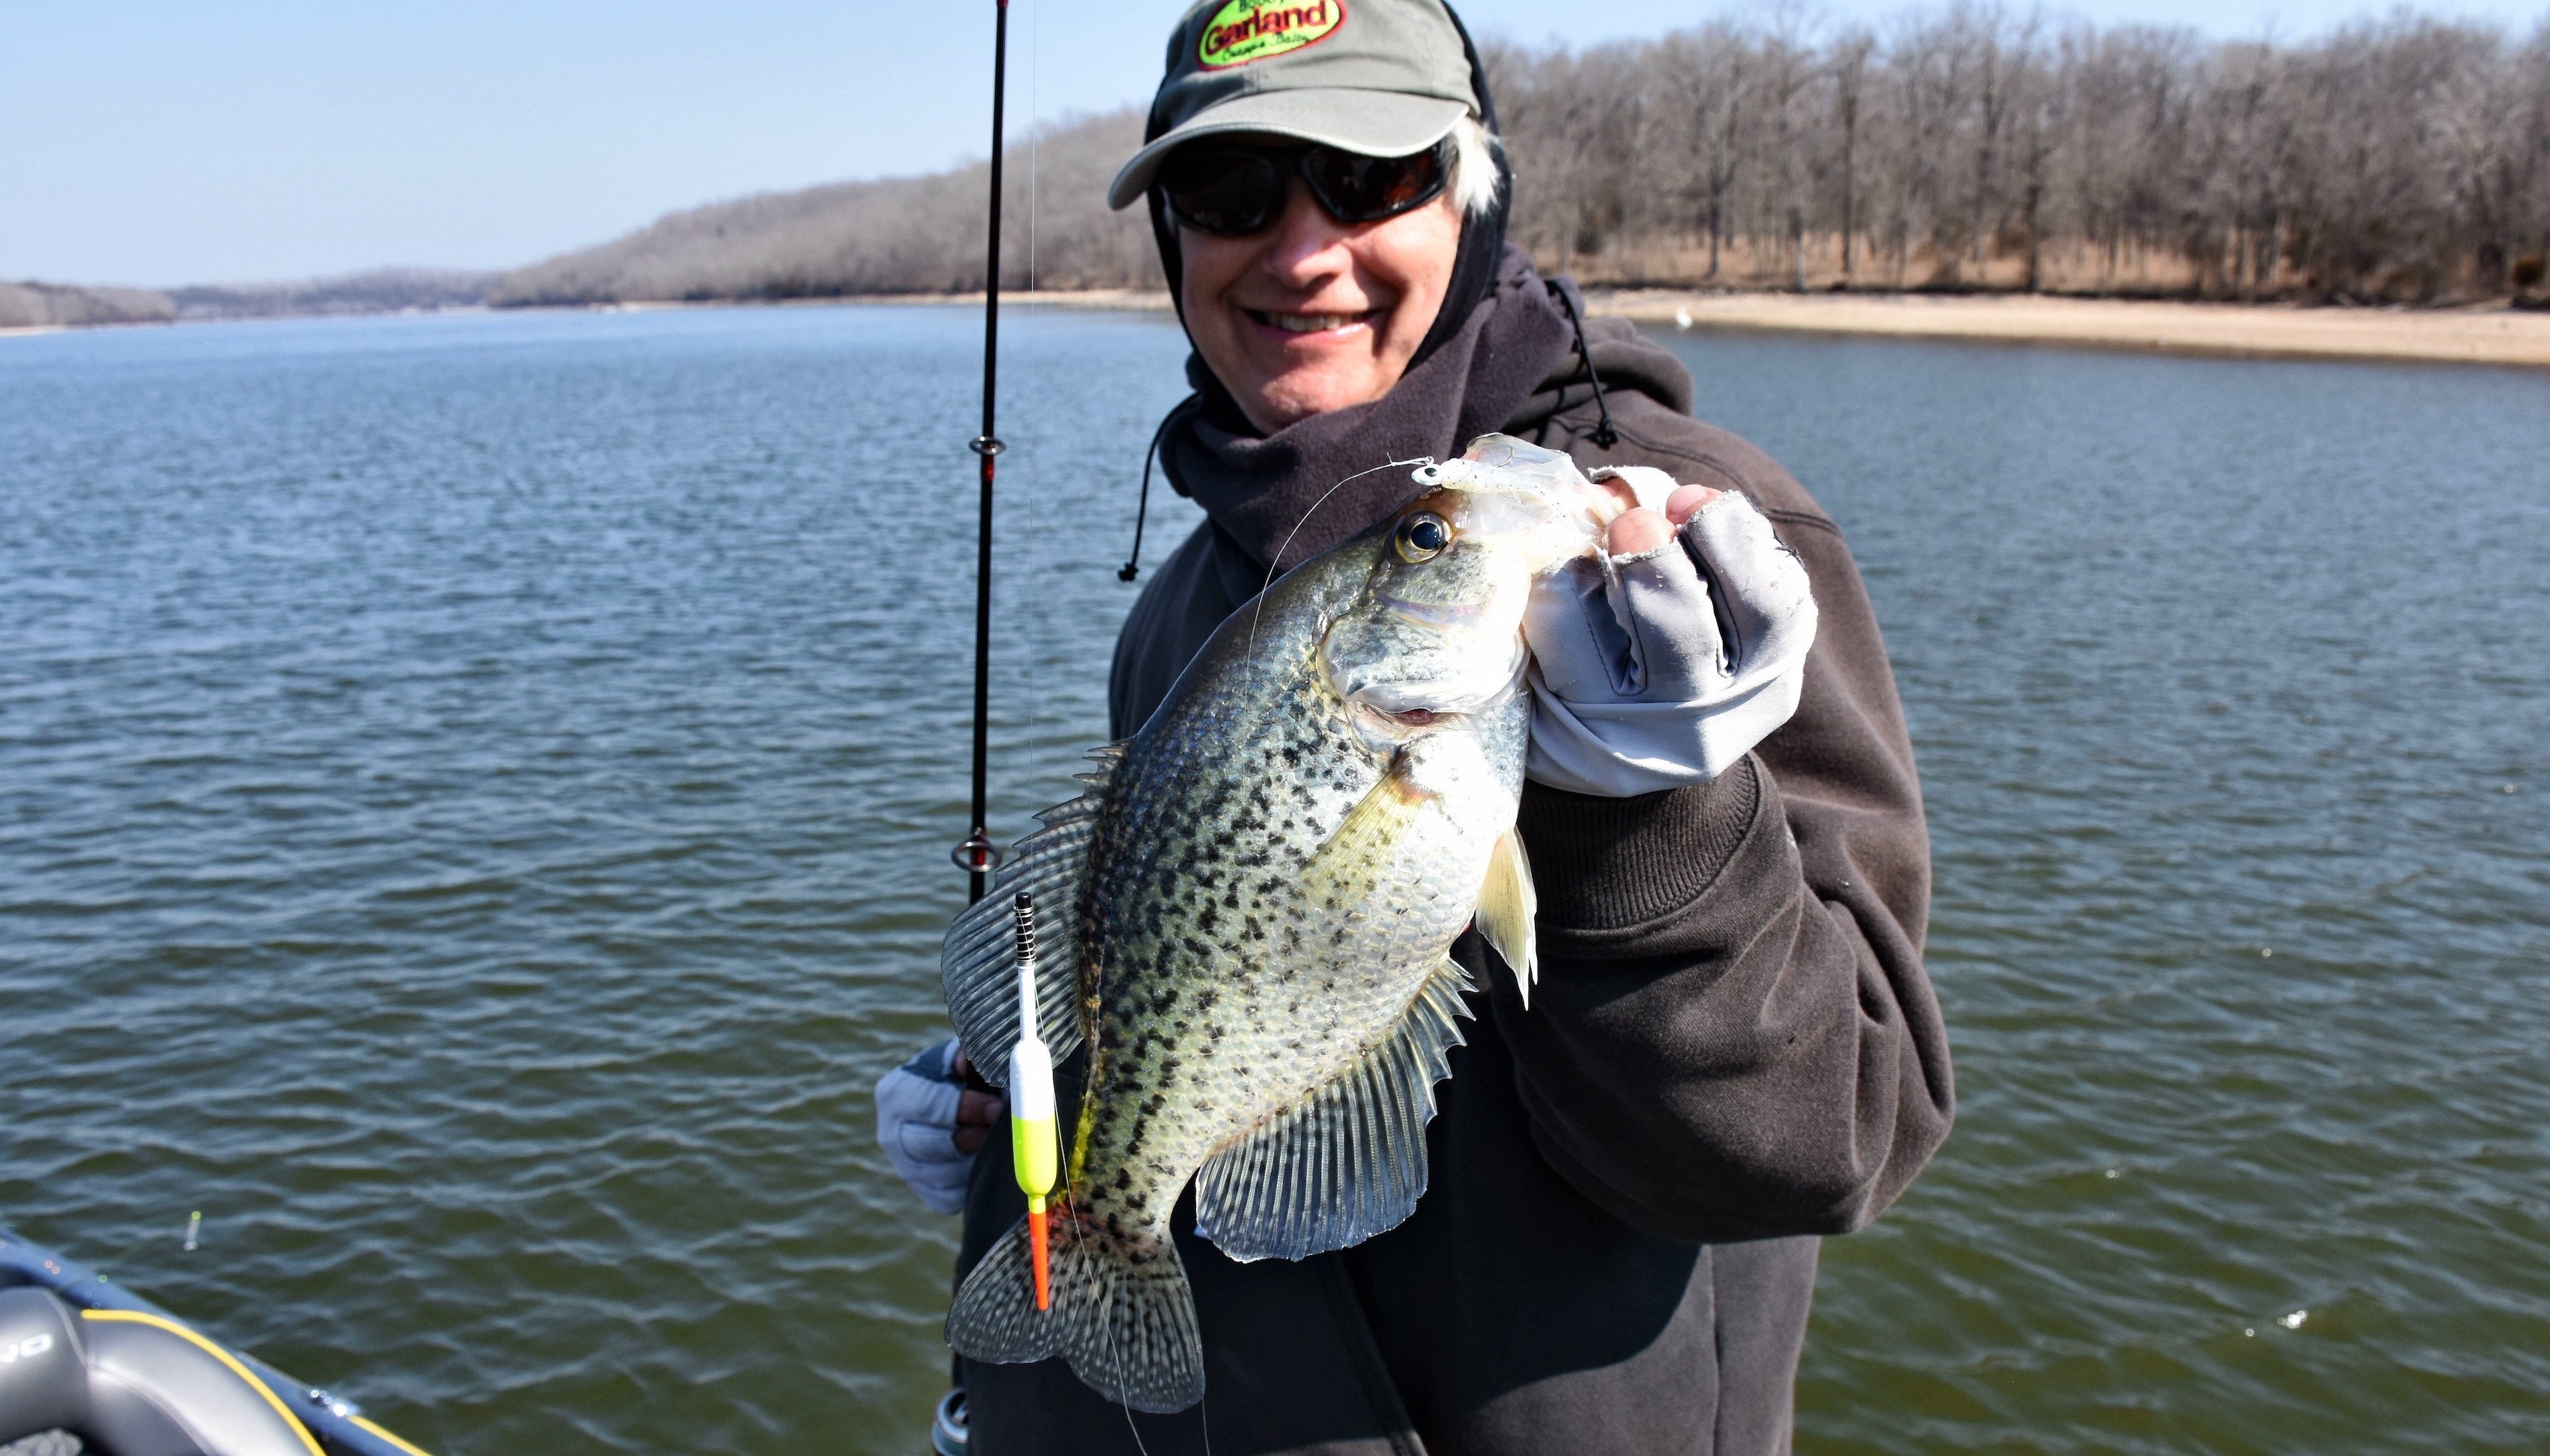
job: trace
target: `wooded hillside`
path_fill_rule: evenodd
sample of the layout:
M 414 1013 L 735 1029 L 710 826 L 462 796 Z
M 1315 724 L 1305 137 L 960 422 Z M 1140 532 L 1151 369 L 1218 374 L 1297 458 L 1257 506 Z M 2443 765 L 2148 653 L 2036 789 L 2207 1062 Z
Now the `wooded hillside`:
M 985 276 L 984 228 L 989 168 L 986 162 L 928 176 L 835 184 L 716 204 L 669 215 L 642 230 L 600 246 L 561 255 L 501 276 L 489 290 L 490 303 L 506 305 L 803 297 L 980 290 Z M 1142 115 L 1130 110 L 1056 125 L 1010 151 L 1004 179 L 1004 287 L 1091 288 L 1163 286 L 1147 226 L 1139 208 L 1113 215 L 1104 208 L 1104 189 L 1126 157 L 1140 146 Z
M 2057 24 L 1989 7 L 1909 12 L 1883 28 L 1822 32 L 1722 22 L 1649 41 L 1573 51 L 1501 44 L 1486 52 L 1519 181 L 1514 233 L 1545 264 L 1596 282 L 1789 288 L 2031 289 L 2053 292 L 2426 301 L 2538 289 L 2550 235 L 2550 22 L 2520 42 L 2491 28 L 2400 14 L 2301 45 L 2208 42 L 2189 30 Z M 980 289 L 983 164 L 933 176 L 830 186 L 692 209 L 611 243 L 504 274 L 489 295 L 498 304 L 811 296 Z M 1053 127 L 1009 158 L 1004 287 L 1157 287 L 1160 281 L 1141 210 L 1107 214 L 1102 187 L 1140 137 L 1136 111 Z
M 1726 24 L 1567 55 L 1499 47 L 1490 63 L 1518 176 L 1518 234 L 1543 261 L 1594 279 L 1818 287 L 1834 285 L 2424 300 L 2538 283 L 2550 231 L 2550 22 L 2519 45 L 2494 29 L 2400 14 L 2302 46 L 2207 42 L 2185 30 L 2053 24 L 1992 8 L 1961 7 L 1822 36 Z
M 332 277 L 288 282 L 186 286 L 168 290 L 65 285 L 40 282 L 0 283 L 0 328 L 153 323 L 187 320 L 356 315 L 482 306 L 493 272 L 413 268 L 388 268 Z

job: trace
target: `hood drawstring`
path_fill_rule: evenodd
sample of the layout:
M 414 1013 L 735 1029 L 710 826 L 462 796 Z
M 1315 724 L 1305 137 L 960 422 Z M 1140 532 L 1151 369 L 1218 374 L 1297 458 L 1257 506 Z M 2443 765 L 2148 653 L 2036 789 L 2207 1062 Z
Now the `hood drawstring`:
M 1118 573 L 1121 582 L 1131 583 L 1137 579 L 1139 555 L 1147 512 L 1147 497 L 1153 466 L 1163 439 L 1170 427 L 1188 407 L 1196 402 L 1196 397 L 1191 397 L 1168 412 L 1155 430 L 1145 453 L 1132 546 L 1128 560 Z
M 1565 312 L 1575 336 L 1578 353 L 1582 359 L 1598 410 L 1599 423 L 1591 438 L 1601 447 L 1609 449 L 1617 445 L 1619 437 L 1612 420 L 1575 301 L 1571 296 L 1571 290 L 1557 279 L 1543 280 L 1550 294 Z

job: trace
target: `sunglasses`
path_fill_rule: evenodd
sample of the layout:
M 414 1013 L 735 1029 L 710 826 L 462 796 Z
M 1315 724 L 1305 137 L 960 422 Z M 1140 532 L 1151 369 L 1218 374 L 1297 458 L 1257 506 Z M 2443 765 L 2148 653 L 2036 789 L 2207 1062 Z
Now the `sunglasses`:
M 1322 145 L 1257 145 L 1200 142 L 1176 148 L 1161 166 L 1157 179 L 1168 210 L 1176 221 L 1203 234 L 1240 238 L 1267 230 L 1281 217 L 1287 205 L 1290 179 L 1298 174 L 1322 208 L 1340 224 L 1370 224 L 1411 211 L 1441 194 L 1448 179 L 1450 148 L 1448 141 L 1424 151 L 1399 156 L 1368 156 Z

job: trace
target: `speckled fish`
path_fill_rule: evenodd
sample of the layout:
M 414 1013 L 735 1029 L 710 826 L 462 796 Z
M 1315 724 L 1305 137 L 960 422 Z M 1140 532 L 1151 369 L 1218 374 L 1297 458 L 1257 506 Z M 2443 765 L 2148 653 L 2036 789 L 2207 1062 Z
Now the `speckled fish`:
M 1393 518 L 1298 567 L 1219 629 L 1136 735 L 1097 752 L 1085 795 L 1045 814 L 989 895 L 950 926 L 941 969 L 959 1036 L 989 1076 L 1020 1029 L 1011 905 L 1024 891 L 1070 954 L 1042 958 L 1037 1028 L 1057 1059 L 1086 1047 L 1084 1093 L 1064 1163 L 1066 1194 L 1052 1217 L 1050 1309 L 1037 1310 L 1025 1225 L 999 1241 L 963 1283 L 946 1323 L 949 1343 L 972 1360 L 1021 1363 L 1059 1355 L 1095 1390 L 1141 1410 L 1178 1410 L 1201 1399 L 1205 1383 L 1191 1292 L 1170 1234 L 1171 1212 L 1192 1180 L 1198 1232 L 1234 1259 L 1299 1258 L 1354 1245 L 1405 1220 L 1428 1183 L 1424 1133 L 1469 985 L 1448 947 L 1474 920 L 1527 992 L 1534 967 L 1530 874 L 1515 829 L 1529 717 L 1520 623 L 1534 577 L 1593 547 L 1603 506 L 1562 455 L 1492 435 L 1455 460 L 1414 471 L 1421 494 Z

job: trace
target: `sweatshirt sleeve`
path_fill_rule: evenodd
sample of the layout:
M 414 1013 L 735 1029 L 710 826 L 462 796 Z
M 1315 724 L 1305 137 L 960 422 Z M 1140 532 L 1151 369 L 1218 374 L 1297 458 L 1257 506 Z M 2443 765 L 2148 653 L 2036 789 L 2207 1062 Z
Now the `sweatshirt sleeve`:
M 1797 715 L 1733 769 L 1711 782 L 1629 799 L 1599 799 L 1527 784 L 1520 818 L 1539 893 L 1540 975 L 1527 1011 L 1508 977 L 1492 977 L 1493 1016 L 1516 1057 L 1518 1085 L 1539 1152 L 1581 1192 L 1632 1225 L 1663 1236 L 1709 1242 L 1856 1230 L 1892 1204 L 1945 1138 L 1954 1109 L 1946 1033 L 1920 958 L 1930 890 L 1927 840 L 1910 740 L 1866 589 L 1838 533 L 1793 481 L 1746 469 L 1746 483 L 1808 564 L 1820 622 Z

